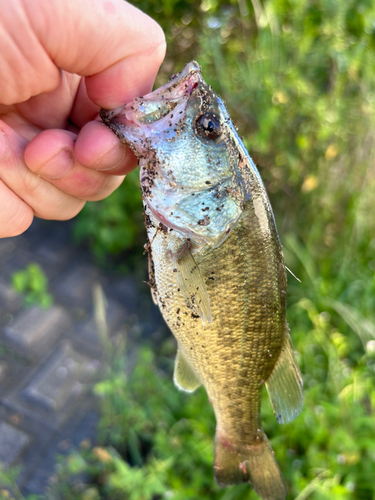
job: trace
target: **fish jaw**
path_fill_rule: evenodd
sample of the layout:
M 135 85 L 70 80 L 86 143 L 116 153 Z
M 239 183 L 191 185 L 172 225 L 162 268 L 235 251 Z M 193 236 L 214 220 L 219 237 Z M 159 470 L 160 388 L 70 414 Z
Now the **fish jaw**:
M 201 69 L 197 62 L 193 61 L 186 65 L 181 73 L 172 75 L 169 82 L 158 89 L 144 96 L 135 98 L 133 101 L 113 110 L 101 110 L 100 115 L 105 124 L 110 127 L 123 142 L 130 146 L 138 157 L 149 157 L 149 139 L 160 135 L 166 136 L 170 133 L 168 129 L 177 125 L 185 111 L 188 100 L 192 92 L 202 80 Z M 162 137 L 163 141 L 168 137 Z M 168 131 L 163 133 L 164 129 Z
M 187 65 L 181 73 L 172 76 L 170 81 L 162 87 L 115 110 L 101 112 L 102 119 L 116 134 L 125 143 L 131 147 L 140 160 L 140 177 L 144 202 L 160 223 L 180 234 L 182 238 L 189 238 L 198 249 L 206 245 L 213 247 L 220 245 L 227 237 L 237 222 L 243 210 L 243 204 L 249 196 L 243 184 L 238 182 L 238 163 L 241 161 L 234 133 L 238 138 L 223 102 L 211 88 L 203 81 L 199 65 L 193 61 Z M 222 135 L 219 139 L 213 141 L 197 133 L 197 122 L 208 111 L 221 123 Z

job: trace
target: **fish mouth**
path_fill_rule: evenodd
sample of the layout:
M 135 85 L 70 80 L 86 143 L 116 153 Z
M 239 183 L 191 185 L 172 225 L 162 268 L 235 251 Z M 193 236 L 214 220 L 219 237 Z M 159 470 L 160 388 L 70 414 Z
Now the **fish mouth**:
M 104 123 L 113 130 L 120 139 L 131 147 L 138 155 L 142 146 L 141 140 L 154 135 L 168 127 L 175 126 L 184 116 L 184 112 L 189 98 L 194 90 L 202 80 L 200 65 L 193 60 L 179 73 L 172 76 L 167 84 L 144 96 L 135 98 L 132 102 L 110 111 L 100 110 L 100 115 Z

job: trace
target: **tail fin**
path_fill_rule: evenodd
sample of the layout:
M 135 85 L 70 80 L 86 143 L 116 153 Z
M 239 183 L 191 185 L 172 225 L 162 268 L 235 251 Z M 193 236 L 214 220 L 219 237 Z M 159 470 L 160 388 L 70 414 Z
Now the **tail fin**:
M 253 445 L 248 446 L 234 447 L 226 440 L 217 435 L 215 441 L 215 451 L 214 474 L 216 480 L 221 487 L 244 482 L 248 482 L 252 485 L 254 489 L 263 500 L 285 500 L 286 496 L 286 488 L 278 465 L 274 457 L 274 453 L 270 444 L 266 436 L 263 432 L 259 438 Z

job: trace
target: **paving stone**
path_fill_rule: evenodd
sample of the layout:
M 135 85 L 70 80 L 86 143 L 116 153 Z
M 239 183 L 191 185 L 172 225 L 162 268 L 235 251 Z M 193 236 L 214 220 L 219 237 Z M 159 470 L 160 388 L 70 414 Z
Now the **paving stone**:
M 13 411 L 19 411 L 28 416 L 33 418 L 39 422 L 43 422 L 49 428 L 58 430 L 74 410 L 75 405 L 82 402 L 85 393 L 90 387 L 90 381 L 100 365 L 99 362 L 77 352 L 72 346 L 70 342 L 64 341 L 52 354 L 40 368 L 25 382 L 13 392 L 2 400 L 5 405 Z
M 23 300 L 21 296 L 15 292 L 11 285 L 7 284 L 5 281 L 0 278 L 0 328 L 11 323 L 14 319 L 14 315 L 20 308 L 22 304 Z
M 66 455 L 70 453 L 75 449 L 79 448 L 82 441 L 86 441 L 94 446 L 96 440 L 97 428 L 99 417 L 96 411 L 92 409 L 87 412 L 86 408 L 86 414 L 79 415 L 75 422 L 70 422 L 55 439 L 48 448 L 48 453 L 44 456 L 36 469 L 24 482 L 21 491 L 24 496 L 35 494 L 40 494 L 45 493 L 46 488 L 50 483 L 51 478 L 55 472 L 57 455 Z
M 47 309 L 36 306 L 26 309 L 14 322 L 11 326 L 4 327 L 3 332 L 5 338 L 13 345 L 19 348 L 27 355 L 31 355 L 37 350 L 39 356 L 43 355 L 56 340 L 69 326 L 71 321 L 68 312 L 61 306 L 55 305 Z
M 3 270 L 5 265 L 13 256 L 16 247 L 15 243 L 12 238 L 7 238 L 3 239 L 0 239 L 0 266 L 1 270 Z
M 64 271 L 69 264 L 74 261 L 74 255 L 76 251 L 74 247 L 68 245 L 67 242 L 59 239 L 47 239 L 33 249 L 33 260 L 38 263 L 48 277 L 49 281 L 53 279 Z
M 114 332 L 117 327 L 119 327 L 122 321 L 125 321 L 126 315 L 123 307 L 119 303 L 111 299 L 107 301 L 106 315 L 106 319 L 108 330 L 110 335 Z M 82 322 L 75 330 L 77 337 L 91 344 L 93 343 L 97 345 L 100 344 L 101 338 L 100 340 L 99 335 L 95 320 L 92 313 L 89 319 Z
M 72 242 L 72 232 L 75 222 L 71 220 L 69 221 L 48 221 L 35 218 L 31 228 L 23 235 L 27 237 L 28 244 L 33 251 L 37 251 L 41 244 L 54 245 L 59 245 L 61 246 L 68 245 L 72 247 L 76 246 Z M 82 249 L 80 249 L 80 253 L 82 253 Z
M 92 312 L 92 291 L 94 283 L 99 280 L 108 299 L 107 319 L 110 333 L 121 334 L 123 324 L 129 337 L 138 337 L 137 331 L 141 322 L 143 335 L 147 332 L 154 333 L 161 319 L 158 309 L 152 306 L 148 287 L 139 285 L 139 279 L 131 275 L 119 277 L 115 274 L 99 272 L 91 263 L 91 258 L 86 249 L 69 244 L 72 222 L 48 222 L 35 219 L 28 231 L 18 237 L 0 240 L 0 341 L 6 348 L 0 359 L 0 454 L 5 453 L 8 461 L 22 462 L 19 484 L 25 493 L 42 494 L 55 467 L 56 453 L 67 453 L 84 439 L 95 442 L 97 415 L 95 411 L 95 399 L 89 390 L 96 371 L 100 366 L 100 345 Z M 11 276 L 14 271 L 25 268 L 30 262 L 39 262 L 49 281 L 49 290 L 54 297 L 56 305 L 49 310 L 23 309 L 23 298 L 15 295 L 10 285 Z M 3 437 L 5 431 L 14 455 L 4 452 Z M 62 448 L 62 443 L 70 446 Z M 147 265 L 145 261 L 145 280 Z
M 0 360 L 0 384 L 3 383 L 4 380 L 7 372 L 8 370 L 8 363 L 4 360 Z
M 70 345 L 66 343 L 59 348 L 54 354 L 47 364 L 39 371 L 22 393 L 32 404 L 37 404 L 48 410 L 56 412 L 62 410 L 70 398 L 79 396 L 84 390 L 82 383 L 88 372 L 93 371 L 87 358 L 74 351 Z
M 11 277 L 13 273 L 23 269 L 31 262 L 33 262 L 33 253 L 27 248 L 23 245 L 18 245 L 16 242 L 16 250 L 11 253 L 11 257 L 7 260 L 6 264 L 1 267 L 2 278 L 9 282 L 11 281 Z
M 93 266 L 82 263 L 69 268 L 68 270 L 57 277 L 52 283 L 54 296 L 65 305 L 73 308 L 78 307 L 82 308 L 89 307 L 92 302 L 92 289 L 95 282 L 98 278 L 98 271 Z
M 118 301 L 127 312 L 132 312 L 138 310 L 139 282 L 132 277 L 124 276 L 119 279 L 112 280 L 110 284 L 104 291 L 107 299 L 112 298 Z
M 0 360 L 0 404 L 2 399 L 2 398 L 6 397 L 10 390 L 12 390 L 14 386 L 22 381 L 27 375 L 30 369 L 30 364 L 25 358 L 13 356 L 15 355 L 9 351 L 8 353 L 4 354 Z M 1 414 L 0 419 L 1 421 Z
M 0 464 L 4 467 L 12 465 L 16 460 L 24 449 L 29 443 L 30 439 L 27 434 L 17 429 L 10 425 L 5 422 L 0 422 Z
M 1 307 L 10 311 L 14 310 L 14 309 L 18 308 L 22 301 L 21 296 L 15 291 L 11 285 L 7 283 L 2 279 L 0 277 L 0 301 Z

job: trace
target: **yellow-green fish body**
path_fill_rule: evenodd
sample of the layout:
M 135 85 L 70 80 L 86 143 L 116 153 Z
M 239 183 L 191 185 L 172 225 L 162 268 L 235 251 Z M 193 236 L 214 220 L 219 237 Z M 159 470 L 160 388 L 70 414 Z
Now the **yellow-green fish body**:
M 276 417 L 280 423 L 292 420 L 300 411 L 302 404 L 302 381 L 291 343 L 286 320 L 286 277 L 283 256 L 270 203 L 258 172 L 236 131 L 222 101 L 202 79 L 199 66 L 191 63 L 164 87 L 113 112 L 103 112 L 101 116 L 123 141 L 130 145 L 140 158 L 141 176 L 148 239 L 150 282 L 154 299 L 178 342 L 174 379 L 177 387 L 191 392 L 203 383 L 214 409 L 217 422 L 214 473 L 220 486 L 249 481 L 264 500 L 283 500 L 286 494 L 283 480 L 268 440 L 261 427 L 260 414 L 262 387 L 266 384 Z

